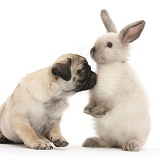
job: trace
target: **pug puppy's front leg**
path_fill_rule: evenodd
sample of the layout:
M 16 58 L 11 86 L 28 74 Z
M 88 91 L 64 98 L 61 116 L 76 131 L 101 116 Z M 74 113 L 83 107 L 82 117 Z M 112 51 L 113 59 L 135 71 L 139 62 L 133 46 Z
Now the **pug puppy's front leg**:
M 23 141 L 26 146 L 30 148 L 35 149 L 47 150 L 52 149 L 52 147 L 49 143 L 44 140 L 39 138 L 36 133 L 32 128 L 30 124 L 28 119 L 23 116 L 16 116 L 18 117 L 14 117 L 11 121 L 11 125 L 13 129 L 17 134 L 19 138 Z
M 48 137 L 50 141 L 52 141 L 55 146 L 58 147 L 65 147 L 69 145 L 67 144 L 69 144 L 61 134 L 60 127 L 60 122 L 57 122 L 56 124 L 55 122 L 50 132 L 49 133 L 49 137 Z

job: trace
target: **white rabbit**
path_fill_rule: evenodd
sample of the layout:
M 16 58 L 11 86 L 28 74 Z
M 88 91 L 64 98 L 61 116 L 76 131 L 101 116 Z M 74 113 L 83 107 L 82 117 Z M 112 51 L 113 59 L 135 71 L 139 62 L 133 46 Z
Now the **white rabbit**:
M 118 33 L 115 26 L 106 10 L 101 10 L 101 16 L 102 20 L 108 32 L 107 34 L 103 35 L 97 39 L 90 53 L 92 58 L 97 64 L 97 71 L 98 77 L 96 86 L 90 91 L 90 100 L 89 104 L 85 107 L 84 112 L 94 117 L 95 127 L 96 132 L 99 137 L 93 137 L 86 139 L 82 146 L 87 147 L 116 147 L 121 148 L 125 151 L 139 151 L 146 141 L 150 130 L 150 120 L 148 108 L 149 106 L 149 102 L 144 90 L 134 72 L 130 66 L 127 62 L 129 54 L 129 44 L 135 40 L 139 37 L 146 23 L 142 20 L 128 25 L 124 28 Z

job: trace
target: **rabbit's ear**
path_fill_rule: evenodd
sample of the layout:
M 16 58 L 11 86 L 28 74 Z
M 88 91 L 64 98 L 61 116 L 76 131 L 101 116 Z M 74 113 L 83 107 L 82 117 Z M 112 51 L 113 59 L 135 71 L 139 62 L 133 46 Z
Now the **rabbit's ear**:
M 140 35 L 143 30 L 145 25 L 145 21 L 141 20 L 142 21 L 138 21 L 134 23 L 128 25 L 124 28 L 122 29 L 119 35 L 120 38 L 123 44 L 130 43 L 139 38 Z
M 109 15 L 108 11 L 104 9 L 102 10 L 101 11 L 101 18 L 105 27 L 106 28 L 108 32 L 112 32 L 117 33 L 117 31 L 115 25 Z

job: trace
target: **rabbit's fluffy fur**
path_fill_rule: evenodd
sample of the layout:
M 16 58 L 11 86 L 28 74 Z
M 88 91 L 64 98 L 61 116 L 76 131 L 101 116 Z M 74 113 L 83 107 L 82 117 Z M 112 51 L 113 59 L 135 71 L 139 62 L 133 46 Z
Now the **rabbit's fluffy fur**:
M 119 147 L 126 151 L 139 151 L 146 141 L 150 130 L 150 121 L 148 109 L 149 105 L 148 99 L 144 90 L 133 70 L 127 62 L 129 54 L 129 44 L 138 38 L 143 30 L 145 23 L 143 20 L 130 24 L 117 33 L 116 28 L 109 15 L 106 10 L 101 10 L 101 16 L 102 20 L 108 32 L 107 34 L 102 36 L 98 38 L 93 47 L 90 54 L 93 59 L 97 64 L 97 73 L 98 75 L 97 84 L 90 92 L 90 99 L 89 104 L 85 107 L 84 112 L 94 117 L 95 125 L 95 129 L 99 137 L 92 137 L 87 139 L 83 144 L 84 147 Z

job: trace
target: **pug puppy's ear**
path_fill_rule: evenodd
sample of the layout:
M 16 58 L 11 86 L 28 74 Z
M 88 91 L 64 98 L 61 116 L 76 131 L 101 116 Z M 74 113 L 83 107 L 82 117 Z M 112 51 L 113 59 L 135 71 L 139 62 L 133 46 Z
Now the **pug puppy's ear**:
M 60 77 L 64 80 L 69 81 L 71 78 L 71 60 L 69 57 L 65 63 L 55 63 L 53 67 L 52 66 L 52 71 L 53 75 Z

